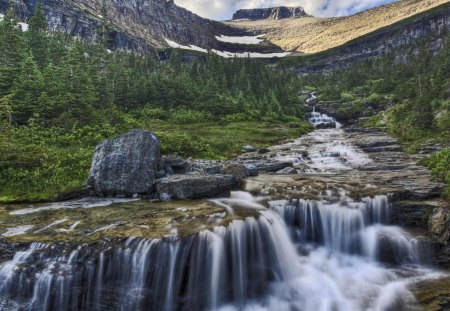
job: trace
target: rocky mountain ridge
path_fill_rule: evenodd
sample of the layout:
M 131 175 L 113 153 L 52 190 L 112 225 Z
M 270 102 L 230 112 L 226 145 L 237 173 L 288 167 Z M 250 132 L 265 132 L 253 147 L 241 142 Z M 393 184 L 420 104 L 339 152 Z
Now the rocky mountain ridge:
M 241 9 L 235 12 L 232 19 L 235 20 L 241 20 L 245 19 L 252 20 L 268 19 L 277 20 L 290 18 L 311 17 L 305 11 L 303 7 L 289 7 L 281 6 L 279 7 L 268 8 L 246 9 Z
M 233 21 L 223 23 L 202 18 L 191 12 L 178 6 L 171 0 L 80 0 L 76 1 L 56 0 L 41 0 L 50 29 L 81 38 L 89 42 L 96 42 L 99 38 L 98 28 L 107 20 L 109 49 L 132 51 L 144 54 L 152 54 L 161 49 L 177 47 L 204 52 L 209 50 L 226 51 L 220 55 L 231 57 L 237 52 L 245 56 L 247 52 L 272 53 L 265 57 L 284 56 L 292 51 L 291 56 L 324 53 L 316 56 L 302 71 L 314 71 L 327 70 L 343 66 L 369 58 L 382 56 L 395 48 L 409 44 L 431 34 L 437 35 L 430 45 L 433 50 L 438 50 L 442 44 L 440 36 L 449 29 L 449 0 L 405 0 L 386 5 L 347 17 L 337 18 L 317 18 L 307 15 L 302 7 L 285 7 L 243 10 L 237 11 Z M 16 10 L 19 20 L 26 23 L 35 10 L 38 0 L 15 0 Z M 0 13 L 4 12 L 9 5 L 9 0 L 0 0 Z M 251 41 L 242 40 L 251 37 Z
M 243 35 L 247 32 L 219 22 L 202 18 L 189 11 L 174 4 L 173 0 L 128 0 L 124 1 L 110 0 L 79 0 L 75 1 L 57 0 L 40 0 L 44 7 L 45 16 L 48 22 L 51 31 L 58 31 L 81 38 L 89 42 L 98 42 L 98 30 L 105 18 L 107 20 L 109 41 L 111 49 L 129 50 L 149 54 L 155 49 L 170 47 L 166 39 L 185 45 L 193 45 L 211 49 L 223 50 L 226 45 L 214 37 L 218 35 Z M 16 14 L 21 21 L 27 22 L 37 6 L 38 0 L 15 0 Z M 5 12 L 9 4 L 9 0 L 0 0 L 0 13 Z M 102 15 L 105 10 L 108 16 Z

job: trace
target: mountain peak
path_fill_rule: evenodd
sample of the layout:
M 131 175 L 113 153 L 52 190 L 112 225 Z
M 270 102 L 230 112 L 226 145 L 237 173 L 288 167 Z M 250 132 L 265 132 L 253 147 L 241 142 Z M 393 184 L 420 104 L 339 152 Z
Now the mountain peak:
M 248 20 L 271 19 L 275 20 L 291 18 L 307 17 L 311 16 L 305 12 L 304 8 L 299 6 L 297 7 L 292 7 L 281 6 L 277 7 L 266 8 L 246 9 L 241 9 L 237 11 L 233 14 L 233 20 L 248 19 Z

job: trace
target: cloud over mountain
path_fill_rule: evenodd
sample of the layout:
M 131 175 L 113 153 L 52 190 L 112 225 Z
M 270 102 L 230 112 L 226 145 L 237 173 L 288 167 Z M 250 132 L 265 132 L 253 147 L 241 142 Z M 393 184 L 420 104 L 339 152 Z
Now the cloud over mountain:
M 192 11 L 204 17 L 215 19 L 229 19 L 234 11 L 238 9 L 255 8 L 283 6 L 303 6 L 308 13 L 316 16 L 320 16 L 324 17 L 349 15 L 363 10 L 393 1 L 394 0 L 175 0 L 175 3 Z

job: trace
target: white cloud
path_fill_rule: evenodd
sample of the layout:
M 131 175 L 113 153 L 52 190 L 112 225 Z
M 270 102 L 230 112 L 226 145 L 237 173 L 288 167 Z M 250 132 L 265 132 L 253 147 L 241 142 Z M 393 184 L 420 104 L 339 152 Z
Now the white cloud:
M 302 6 L 310 14 L 324 17 L 349 15 L 375 6 L 394 1 L 395 0 L 175 0 L 175 3 L 190 10 L 195 13 L 201 16 L 214 19 L 229 19 L 237 9 L 254 8 L 281 6 Z

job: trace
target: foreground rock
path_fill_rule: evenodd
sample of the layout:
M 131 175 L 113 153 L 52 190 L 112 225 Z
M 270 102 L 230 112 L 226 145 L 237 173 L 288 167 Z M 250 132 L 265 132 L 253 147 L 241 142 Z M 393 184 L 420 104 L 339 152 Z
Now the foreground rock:
M 92 162 L 90 174 L 87 184 L 89 189 L 96 195 L 103 196 L 110 196 L 119 195 L 130 196 L 136 194 L 143 194 L 151 192 L 154 184 L 160 152 L 160 140 L 152 133 L 141 130 L 134 130 L 115 139 L 105 141 L 97 146 Z
M 176 199 L 196 199 L 224 195 L 228 195 L 231 190 L 239 185 L 239 183 L 235 177 L 230 175 L 174 175 L 157 180 L 156 188 L 160 201 L 166 201 Z

